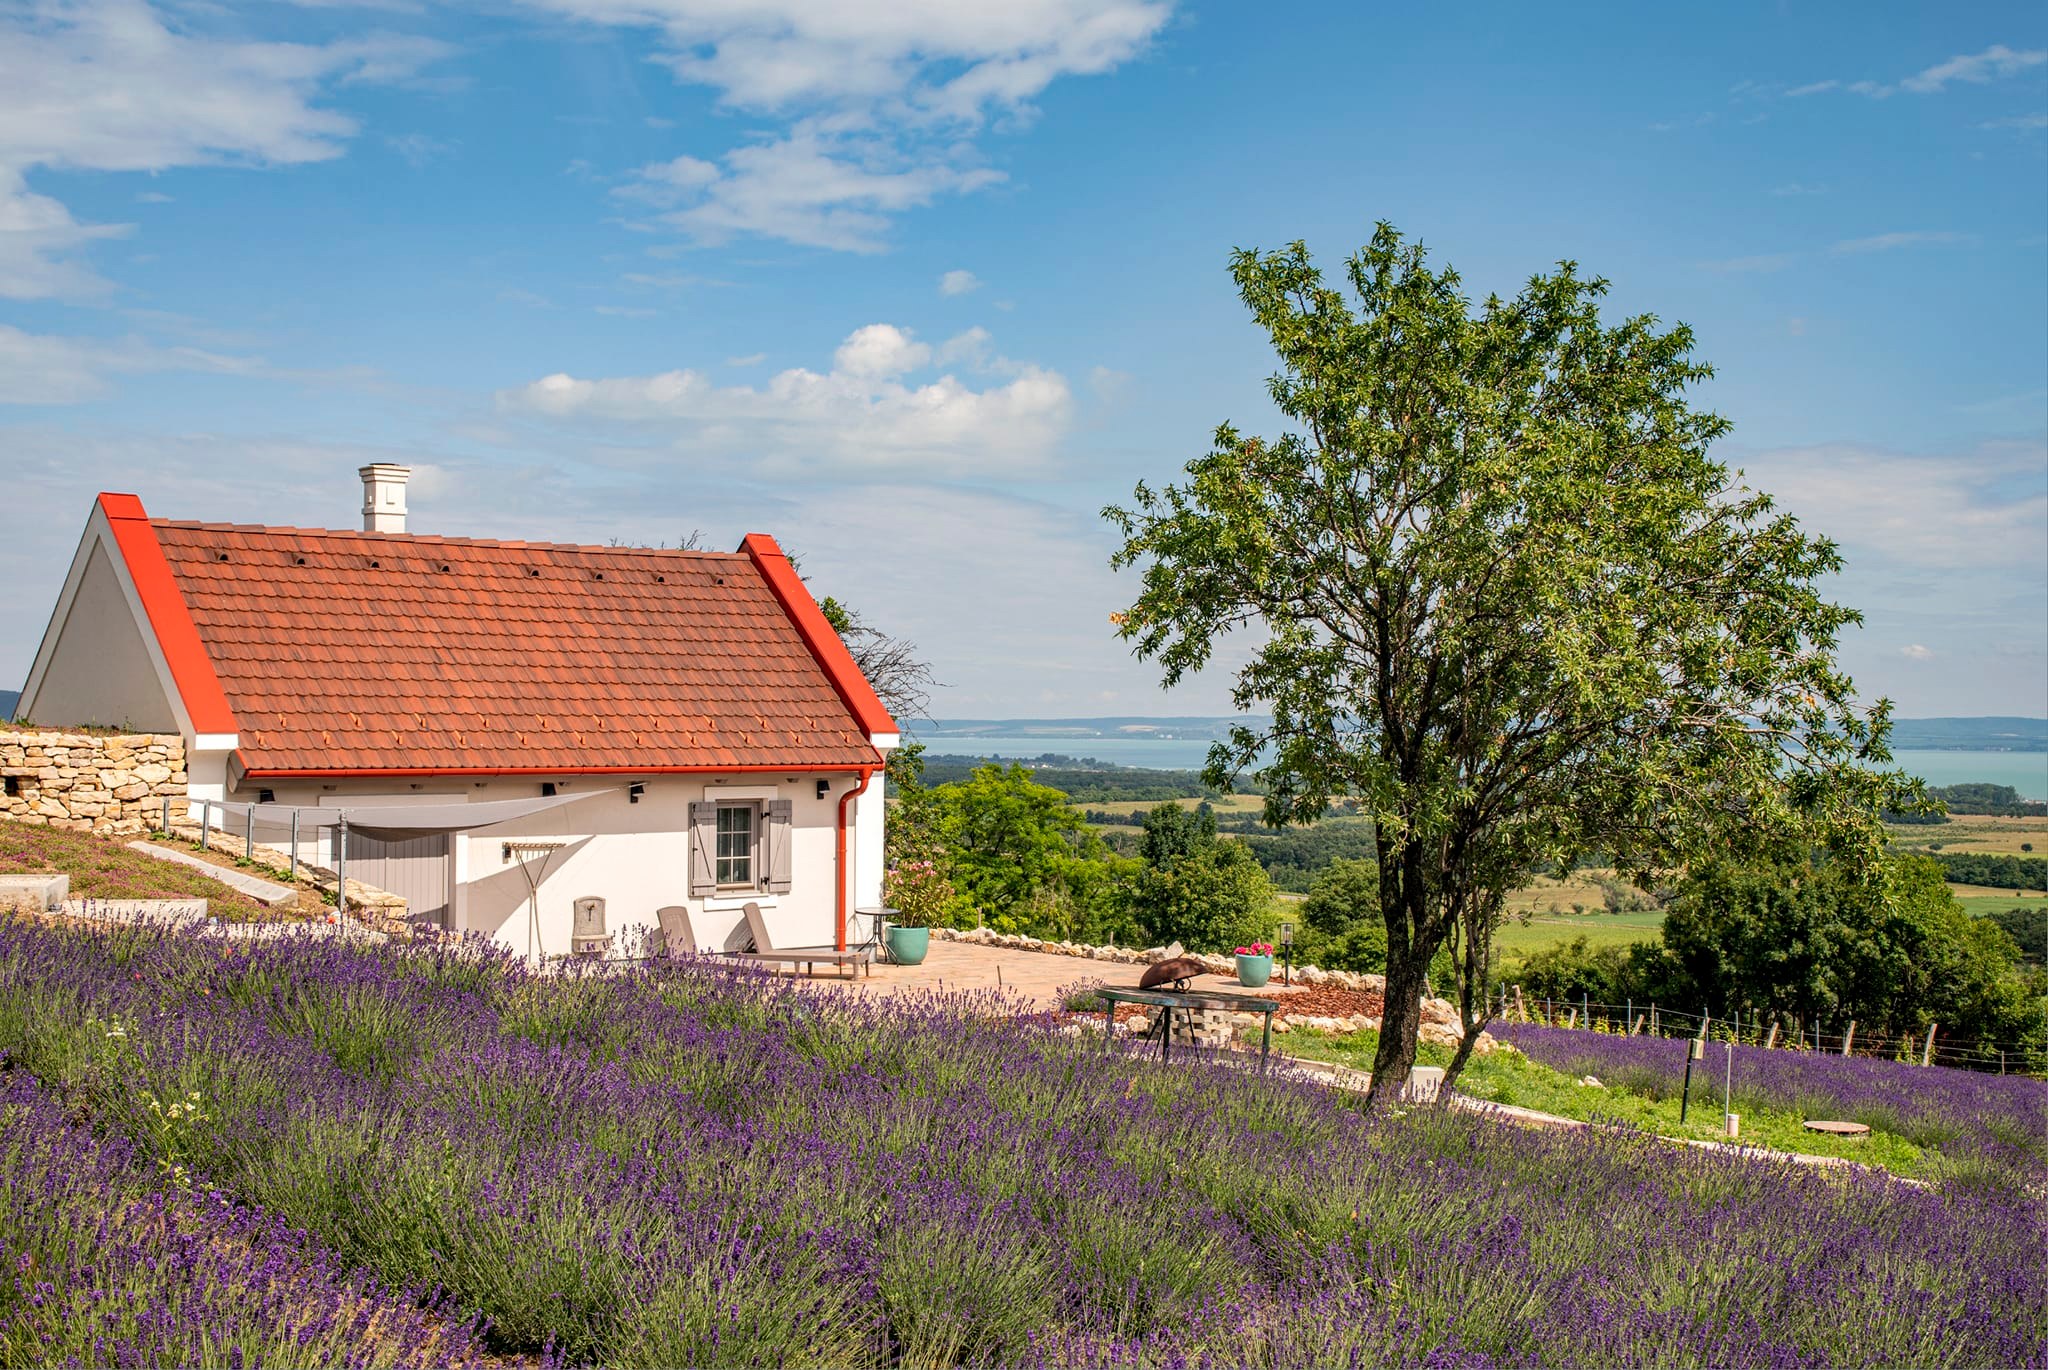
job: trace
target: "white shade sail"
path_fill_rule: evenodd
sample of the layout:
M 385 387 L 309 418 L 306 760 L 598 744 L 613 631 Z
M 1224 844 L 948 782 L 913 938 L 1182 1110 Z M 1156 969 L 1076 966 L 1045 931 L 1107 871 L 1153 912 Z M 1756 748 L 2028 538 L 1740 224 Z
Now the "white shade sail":
M 614 788 L 531 798 L 436 804 L 399 804 L 377 803 L 307 806 L 206 801 L 221 827 L 230 829 L 252 818 L 259 831 L 278 832 L 292 829 L 295 819 L 300 830 L 333 827 L 346 823 L 351 832 L 380 840 L 396 842 L 437 834 L 474 831 L 522 819 L 598 795 L 616 793 Z

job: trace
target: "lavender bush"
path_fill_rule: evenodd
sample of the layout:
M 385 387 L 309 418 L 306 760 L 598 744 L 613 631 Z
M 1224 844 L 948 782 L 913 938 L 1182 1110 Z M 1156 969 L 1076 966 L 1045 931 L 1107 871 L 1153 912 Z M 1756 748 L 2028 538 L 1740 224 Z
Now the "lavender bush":
M 1737 1045 L 1733 1048 L 1732 1095 L 1736 1111 L 1775 1109 L 1821 1118 L 1863 1122 L 1939 1152 L 1937 1171 L 1961 1180 L 2039 1191 L 2048 1187 L 2048 1081 L 2022 1076 L 2000 1076 L 1872 1059 Z M 1574 1076 L 1592 1074 L 1606 1084 L 1659 1098 L 1676 1098 L 1683 1088 L 1687 1043 L 1683 1040 L 1617 1035 L 1507 1023 L 1492 1030 L 1538 1062 Z M 1714 1043 L 1693 1076 L 1695 1100 L 1711 1098 L 1718 1109 L 1725 1068 L 1725 1044 Z
M 220 1194 L 158 1184 L 125 1139 L 99 1137 L 67 1120 L 57 1104 L 18 1071 L 0 1081 L 0 1365 L 172 1365 L 285 1363 L 364 1367 L 465 1365 L 482 1359 L 476 1330 L 366 1279 L 344 1276 L 330 1255 L 271 1216 L 230 1202 Z
M 175 1166 L 301 1228 L 394 1288 L 440 1287 L 463 1313 L 487 1319 L 494 1349 L 603 1365 L 1048 1365 L 1607 1364 L 2048 1366 L 2048 1281 L 2037 1258 L 2046 1210 L 2039 1197 L 1929 1191 L 1875 1177 L 1675 1149 L 1638 1135 L 1532 1133 L 1437 1108 L 1373 1119 L 1350 1096 L 1208 1062 L 1157 1066 L 1054 1031 L 995 997 L 840 998 L 698 963 L 540 977 L 475 950 L 360 949 L 309 938 L 239 950 L 217 940 L 130 932 L 70 933 L 0 923 L 0 1050 L 76 1109 L 129 1138 L 143 1164 Z M 147 1100 L 203 1098 L 206 1121 L 159 1141 Z

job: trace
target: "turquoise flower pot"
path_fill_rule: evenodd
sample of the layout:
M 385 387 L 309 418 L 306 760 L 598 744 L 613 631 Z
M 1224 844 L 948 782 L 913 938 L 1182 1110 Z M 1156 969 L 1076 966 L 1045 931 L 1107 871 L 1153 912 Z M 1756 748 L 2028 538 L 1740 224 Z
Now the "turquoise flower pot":
M 1240 955 L 1235 958 L 1239 985 L 1249 988 L 1264 987 L 1269 981 L 1273 966 L 1273 958 L 1270 954 L 1262 955 Z
M 892 961 L 901 965 L 917 965 L 923 962 L 929 950 L 930 929 L 923 927 L 906 927 L 893 925 L 887 928 L 886 938 Z

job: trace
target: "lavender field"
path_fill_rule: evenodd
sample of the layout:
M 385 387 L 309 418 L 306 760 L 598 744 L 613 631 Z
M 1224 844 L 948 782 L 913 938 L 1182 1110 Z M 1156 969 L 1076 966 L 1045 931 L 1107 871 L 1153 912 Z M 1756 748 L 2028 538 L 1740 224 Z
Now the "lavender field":
M 1724 1043 L 1711 1043 L 1693 1078 L 1693 1106 L 1720 1109 L 1724 1079 L 1732 1079 L 1733 1108 L 1737 1113 L 1776 1109 L 1809 1117 L 1856 1121 L 1900 1136 L 1938 1153 L 1936 1171 L 1955 1186 L 1965 1184 L 2038 1192 L 2048 1189 L 2048 1081 L 1821 1053 L 1735 1045 L 1730 1073 Z M 1524 1024 L 1502 1024 L 1492 1031 L 1539 1063 L 1573 1076 L 1593 1075 L 1609 1086 L 1656 1098 L 1677 1098 L 1684 1088 L 1687 1043 L 1683 1040 L 1577 1031 Z
M 1135 1062 L 987 999 L 854 1001 L 692 963 L 608 976 L 539 976 L 479 953 L 70 932 L 0 923 L 0 1128 L 8 1283 L 0 1283 L 0 1359 L 128 1363 L 234 1362 L 390 1364 L 460 1360 L 479 1350 L 582 1365 L 983 1365 L 2048 1365 L 2048 1281 L 2039 1258 L 2048 1208 L 2037 1194 L 1951 1188 L 1684 1150 L 1635 1135 L 1533 1133 L 1436 1107 L 1368 1118 L 1352 1096 L 1213 1064 Z M 64 1333 L 53 1307 L 105 1330 Z

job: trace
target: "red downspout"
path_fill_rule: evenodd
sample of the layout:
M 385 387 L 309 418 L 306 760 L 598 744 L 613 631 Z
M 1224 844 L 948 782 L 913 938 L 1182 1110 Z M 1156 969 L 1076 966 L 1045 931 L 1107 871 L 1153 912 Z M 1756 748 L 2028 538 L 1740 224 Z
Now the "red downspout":
M 848 871 L 847 848 L 847 816 L 849 803 L 866 791 L 874 773 L 874 768 L 864 768 L 860 774 L 860 784 L 841 796 L 838 807 L 835 855 L 836 895 L 835 948 L 840 951 L 847 950 L 847 919 L 848 905 L 847 882 Z

